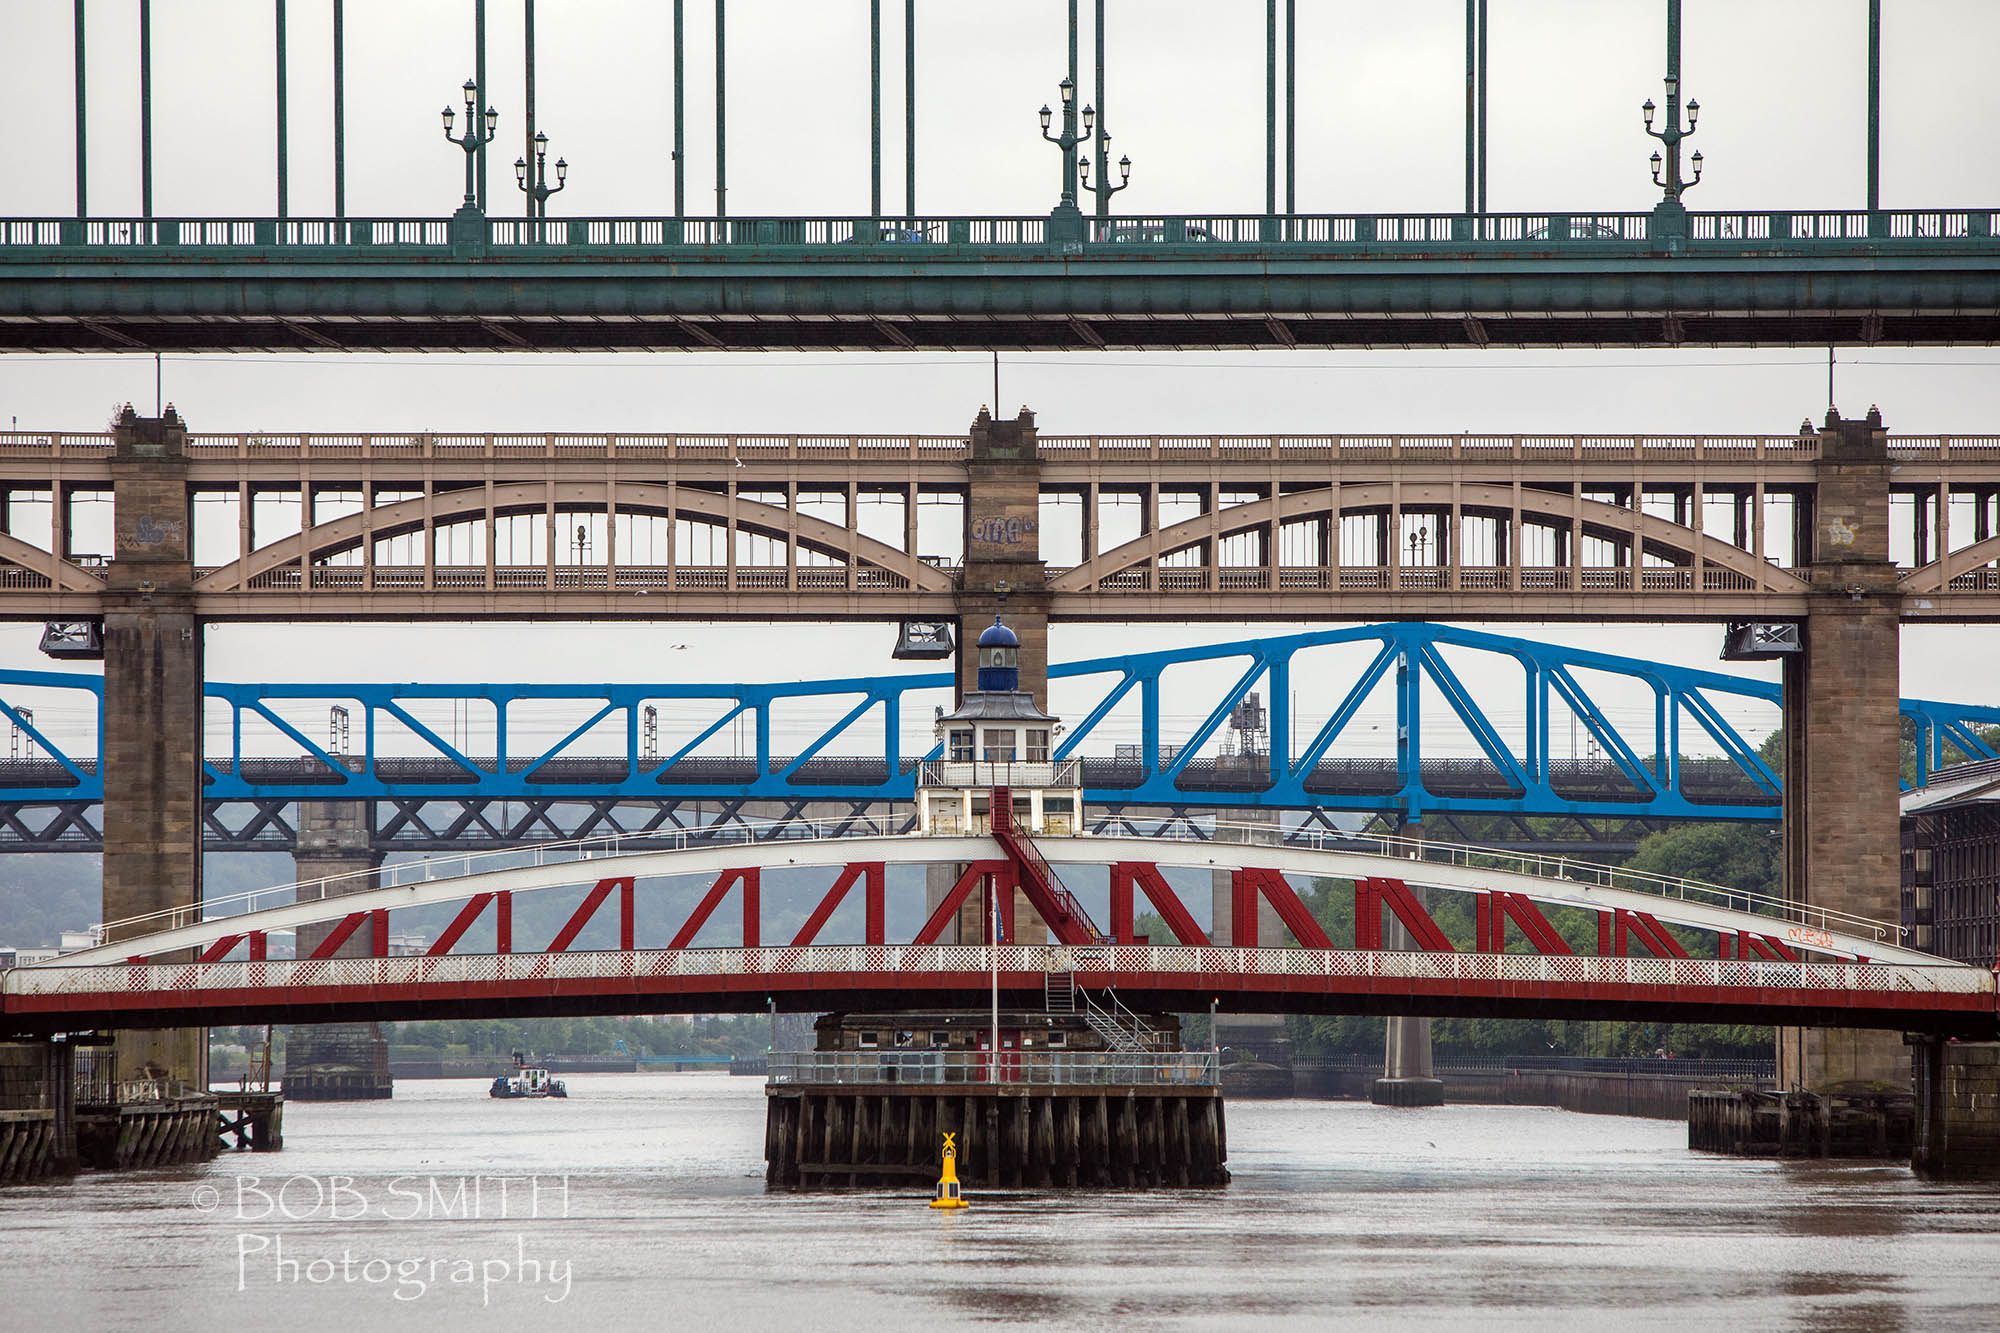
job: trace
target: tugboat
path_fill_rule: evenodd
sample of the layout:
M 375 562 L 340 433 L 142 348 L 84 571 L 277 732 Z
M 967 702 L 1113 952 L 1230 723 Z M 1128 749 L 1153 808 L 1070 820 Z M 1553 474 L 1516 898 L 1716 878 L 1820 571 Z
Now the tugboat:
M 552 1078 L 548 1069 L 527 1065 L 521 1052 L 513 1052 L 515 1074 L 511 1077 L 504 1075 L 496 1077 L 488 1091 L 492 1098 L 567 1098 L 566 1087 L 563 1081 Z

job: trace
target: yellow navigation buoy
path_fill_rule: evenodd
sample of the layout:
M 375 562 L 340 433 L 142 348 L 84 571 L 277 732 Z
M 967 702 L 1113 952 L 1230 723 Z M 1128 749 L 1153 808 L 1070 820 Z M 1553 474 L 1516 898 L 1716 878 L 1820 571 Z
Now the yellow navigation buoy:
M 955 1133 L 945 1132 L 943 1138 L 941 1177 L 937 1184 L 935 1196 L 928 1206 L 935 1209 L 955 1209 L 969 1207 L 967 1201 L 962 1197 L 961 1184 L 956 1175 Z

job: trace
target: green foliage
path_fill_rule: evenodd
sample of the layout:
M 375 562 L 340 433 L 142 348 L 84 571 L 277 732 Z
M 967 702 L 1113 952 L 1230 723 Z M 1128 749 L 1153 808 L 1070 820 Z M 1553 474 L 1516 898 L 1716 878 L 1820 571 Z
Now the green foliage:
M 1777 896 L 1782 888 L 1781 831 L 1774 827 L 1748 823 L 1702 823 L 1689 823 L 1647 837 L 1626 863 L 1626 869 L 1659 875 L 1694 879 L 1755 893 Z
M 394 1038 L 397 1044 L 428 1047 L 463 1057 L 503 1059 L 516 1050 L 544 1056 L 593 1056 L 614 1054 L 620 1039 L 634 1056 L 705 1054 L 733 1056 L 763 1054 L 770 1045 L 770 1020 L 760 1015 L 729 1015 L 692 1018 L 592 1017 L 509 1020 L 437 1020 L 396 1024 Z

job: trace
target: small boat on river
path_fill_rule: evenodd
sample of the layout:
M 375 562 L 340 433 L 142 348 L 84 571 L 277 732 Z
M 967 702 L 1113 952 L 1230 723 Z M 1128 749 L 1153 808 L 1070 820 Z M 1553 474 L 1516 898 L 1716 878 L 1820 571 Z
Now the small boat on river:
M 489 1090 L 489 1095 L 494 1098 L 514 1099 L 521 1098 L 567 1098 L 566 1087 L 563 1081 L 554 1079 L 546 1068 L 527 1065 L 520 1052 L 514 1054 L 515 1070 L 513 1076 L 503 1075 L 495 1078 Z

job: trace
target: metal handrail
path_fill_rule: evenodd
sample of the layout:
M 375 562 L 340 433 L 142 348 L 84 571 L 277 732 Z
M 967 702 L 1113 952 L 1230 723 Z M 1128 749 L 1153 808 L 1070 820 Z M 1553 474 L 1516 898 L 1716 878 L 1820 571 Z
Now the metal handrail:
M 114 931 L 153 923 L 166 930 L 300 901 L 299 889 L 320 889 L 319 898 L 344 896 L 355 888 L 328 894 L 327 886 L 355 883 L 364 889 L 390 888 L 514 867 L 497 863 L 512 860 L 522 865 L 561 864 L 623 854 L 625 843 L 641 844 L 646 852 L 776 841 L 829 841 L 846 838 L 900 836 L 890 820 L 858 815 L 834 821 L 745 819 L 725 826 L 597 836 L 483 851 L 425 856 L 422 860 L 368 870 L 349 871 L 245 891 L 96 924 L 90 929 L 100 944 Z M 464 866 L 457 874 L 438 874 L 439 866 Z M 211 913 L 209 909 L 224 907 L 240 910 Z M 757 837 L 759 830 L 784 836 Z
M 1533 876 L 1743 910 L 1803 925 L 1815 924 L 1886 941 L 1900 939 L 1901 924 L 1688 878 L 1642 872 L 1574 858 L 1388 835 L 1312 831 L 1275 825 L 1216 821 L 1208 831 L 1164 831 L 1150 836 L 1155 842 L 1212 844 L 1218 831 L 1241 845 L 1349 852 L 1378 848 L 1378 854 L 1421 862 L 1513 871 Z M 885 820 L 858 816 L 834 822 L 745 820 L 722 828 L 613 835 L 457 854 L 271 886 L 101 923 L 91 928 L 99 943 L 116 931 L 130 936 L 135 925 L 171 929 L 296 901 L 299 889 L 368 881 L 363 888 L 389 888 L 458 875 L 439 875 L 439 866 L 461 865 L 460 876 L 508 867 L 502 861 L 539 866 L 620 854 L 628 841 L 652 851 L 776 841 L 775 837 L 757 838 L 758 831 L 783 832 L 787 841 L 831 841 L 865 837 L 898 837 L 921 843 L 927 835 L 895 833 Z
M 980 1050 L 901 1050 L 776 1052 L 769 1055 L 769 1084 L 909 1084 L 926 1085 L 971 1083 L 1127 1086 L 1216 1086 L 1220 1077 L 1215 1052 L 1061 1052 L 1050 1050 Z
M 994 787 L 991 794 L 989 821 L 993 837 L 1023 862 L 1026 868 L 1041 879 L 1044 890 L 1048 892 L 1070 921 L 1086 932 L 1091 942 L 1102 941 L 1104 937 L 1087 913 L 1034 843 L 1028 831 L 1015 825 L 1009 788 Z
M 1855 928 L 1883 940 L 1900 938 L 1901 924 L 1694 879 L 1633 870 L 1563 855 L 1549 855 L 1390 835 L 1293 830 L 1262 824 L 1240 824 L 1217 821 L 1213 828 L 1230 833 L 1229 841 L 1253 845 L 1303 847 L 1324 851 L 1358 851 L 1374 844 L 1382 854 L 1427 863 L 1512 871 L 1545 879 L 1557 879 L 1592 887 L 1626 890 L 1774 916 L 1797 923 Z M 1164 840 L 1213 841 L 1191 835 L 1160 834 Z
M 1728 988 L 1774 987 L 1786 990 L 1862 990 L 1887 994 L 1994 995 L 1997 974 L 1987 967 L 1951 962 L 1916 964 L 1546 954 L 1133 945 L 1073 946 L 1043 945 L 777 945 L 740 948 L 437 955 L 164 963 L 66 963 L 62 960 L 0 971 L 0 990 L 9 996 L 172 995 L 184 999 L 197 992 L 284 991 L 301 986 L 366 991 L 386 986 L 532 983 L 537 988 L 568 981 L 697 978 L 797 979 L 804 986 L 822 988 L 833 974 L 857 974 L 904 989 L 921 977 L 943 978 L 953 987 L 997 967 L 1008 989 L 1026 994 L 1049 970 L 1080 970 L 1098 985 L 1140 980 L 1172 988 L 1177 980 L 1198 995 L 1224 977 L 1468 982 Z

